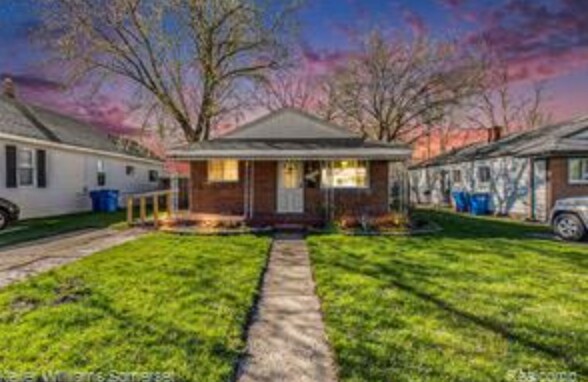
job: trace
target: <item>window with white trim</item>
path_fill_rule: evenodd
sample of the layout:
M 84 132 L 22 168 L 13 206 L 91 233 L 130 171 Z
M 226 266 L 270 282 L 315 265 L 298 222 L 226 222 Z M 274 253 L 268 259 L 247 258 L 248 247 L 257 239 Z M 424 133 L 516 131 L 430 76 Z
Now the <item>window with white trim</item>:
M 453 169 L 452 172 L 452 181 L 457 184 L 462 183 L 462 173 L 460 169 Z
M 149 170 L 148 173 L 149 182 L 157 182 L 159 179 L 159 174 L 157 170 Z
M 20 186 L 34 186 L 35 162 L 34 150 L 25 148 L 18 149 L 18 178 Z
M 568 161 L 568 182 L 572 184 L 588 183 L 588 158 L 569 158 Z
M 208 182 L 237 182 L 239 179 L 239 162 L 236 160 L 208 160 Z
M 490 182 L 491 178 L 491 171 L 489 166 L 479 166 L 477 170 L 477 180 L 481 183 L 486 183 Z
M 326 188 L 368 188 L 368 165 L 367 161 L 359 160 L 343 160 L 341 161 L 334 161 L 321 171 L 321 187 Z
M 106 175 L 104 161 L 102 160 L 98 160 L 97 163 L 97 185 L 100 186 L 105 186 L 106 184 Z

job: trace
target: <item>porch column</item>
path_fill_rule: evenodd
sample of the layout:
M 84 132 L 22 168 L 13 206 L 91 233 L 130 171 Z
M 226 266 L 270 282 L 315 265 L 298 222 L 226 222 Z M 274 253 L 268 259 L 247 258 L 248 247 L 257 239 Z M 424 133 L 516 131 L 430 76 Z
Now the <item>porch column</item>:
M 324 193 L 325 203 L 325 211 L 326 219 L 330 221 L 334 220 L 334 210 L 333 206 L 334 204 L 334 189 L 332 186 L 332 161 L 321 161 L 321 173 L 325 172 L 326 176 L 325 182 L 328 186 L 322 189 Z
M 249 210 L 250 214 L 249 218 L 253 220 L 254 214 L 254 207 L 255 185 L 255 161 L 251 161 L 250 168 L 250 180 L 249 182 L 250 186 L 249 199 L 250 197 L 249 204 Z
M 249 181 L 250 183 L 249 174 L 249 167 L 250 165 L 249 160 L 245 160 L 244 163 L 244 168 L 243 191 L 243 218 L 246 219 L 249 217 Z
M 175 215 L 179 208 L 179 183 L 178 174 L 175 172 L 173 172 L 170 181 L 170 188 L 171 194 L 168 198 L 167 202 L 169 205 L 167 206 L 169 215 Z
M 246 219 L 252 219 L 254 214 L 254 163 L 256 162 L 250 160 L 246 160 L 245 163 L 243 185 L 243 217 Z

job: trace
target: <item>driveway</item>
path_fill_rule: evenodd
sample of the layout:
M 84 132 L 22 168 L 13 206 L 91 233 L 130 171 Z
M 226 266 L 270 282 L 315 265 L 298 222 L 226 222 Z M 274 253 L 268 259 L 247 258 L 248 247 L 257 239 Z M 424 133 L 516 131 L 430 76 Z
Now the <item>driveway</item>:
M 98 230 L 85 230 L 38 240 L 0 249 L 0 288 L 34 275 L 71 262 L 109 248 L 135 239 L 146 232 L 138 229 L 119 231 L 111 229 L 100 229 Z

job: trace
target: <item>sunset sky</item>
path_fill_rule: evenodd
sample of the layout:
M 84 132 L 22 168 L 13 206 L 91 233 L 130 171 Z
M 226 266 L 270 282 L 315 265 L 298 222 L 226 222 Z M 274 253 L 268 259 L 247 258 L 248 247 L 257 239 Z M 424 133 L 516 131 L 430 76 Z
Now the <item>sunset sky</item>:
M 303 48 L 306 66 L 326 70 L 349 49 L 349 36 L 353 31 L 364 30 L 378 26 L 387 30 L 414 34 L 427 33 L 433 36 L 456 36 L 468 44 L 484 36 L 506 58 L 519 84 L 535 80 L 547 80 L 549 100 L 547 107 L 557 121 L 588 112 L 588 0 L 525 1 L 521 0 L 501 1 L 433 0 L 394 1 L 380 0 L 310 0 L 300 14 L 301 28 L 300 44 Z M 46 62 L 50 55 L 31 42 L 29 34 L 38 23 L 34 10 L 36 0 L 0 0 L 0 74 L 13 76 L 23 97 L 111 127 L 132 125 L 123 101 L 126 96 L 124 88 L 114 85 L 91 100 L 70 95 L 52 78 Z

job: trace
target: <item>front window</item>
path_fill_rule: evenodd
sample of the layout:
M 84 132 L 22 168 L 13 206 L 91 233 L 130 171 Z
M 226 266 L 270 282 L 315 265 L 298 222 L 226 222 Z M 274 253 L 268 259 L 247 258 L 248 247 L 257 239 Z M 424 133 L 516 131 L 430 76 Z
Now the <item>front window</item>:
M 34 151 L 30 149 L 20 149 L 18 156 L 18 170 L 19 182 L 20 186 L 34 186 Z
M 588 183 L 588 158 L 572 158 L 568 160 L 568 165 L 569 183 Z
M 327 167 L 322 170 L 321 179 L 321 184 L 323 188 L 368 188 L 368 165 L 366 161 L 354 160 L 344 160 L 342 161 L 334 161 L 327 165 Z
M 491 176 L 490 166 L 480 166 L 479 168 L 478 166 L 477 177 L 479 182 L 482 183 L 486 183 L 490 182 Z
M 97 163 L 97 185 L 100 186 L 105 186 L 106 184 L 106 175 L 104 161 L 102 160 L 98 160 Z
M 238 160 L 209 160 L 208 163 L 208 182 L 235 182 L 239 180 L 239 175 Z
M 151 182 L 157 182 L 159 178 L 159 176 L 158 171 L 154 170 L 150 170 L 148 174 L 149 180 Z

